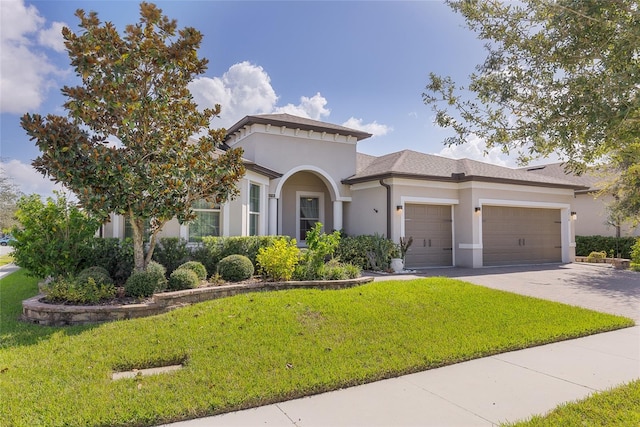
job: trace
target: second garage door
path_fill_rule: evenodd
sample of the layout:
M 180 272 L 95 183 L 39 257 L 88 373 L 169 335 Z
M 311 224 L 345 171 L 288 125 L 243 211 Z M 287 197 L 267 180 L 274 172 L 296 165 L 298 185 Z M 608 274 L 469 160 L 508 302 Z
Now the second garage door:
M 483 206 L 482 210 L 483 258 L 483 266 L 518 264 L 549 263 L 562 261 L 561 231 L 560 209 L 545 209 L 495 206 Z
M 413 238 L 413 243 L 407 252 L 405 261 L 407 268 L 414 268 L 438 266 L 452 266 L 452 229 L 451 206 L 443 205 L 409 204 L 405 204 L 405 236 Z

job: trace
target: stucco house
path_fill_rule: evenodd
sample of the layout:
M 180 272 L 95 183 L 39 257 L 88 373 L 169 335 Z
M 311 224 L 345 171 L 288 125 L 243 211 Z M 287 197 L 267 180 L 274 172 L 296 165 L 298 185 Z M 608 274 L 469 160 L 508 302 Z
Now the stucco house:
M 180 225 L 175 219 L 164 227 L 161 236 L 179 236 L 189 241 L 196 241 L 204 235 L 290 235 L 303 244 L 306 232 L 319 220 L 327 231 L 340 229 L 351 235 L 379 233 L 397 242 L 401 236 L 413 236 L 414 242 L 407 255 L 406 264 L 409 268 L 441 266 L 479 267 L 493 265 L 563 262 L 572 262 L 575 254 L 573 209 L 574 193 L 589 188 L 566 178 L 497 166 L 467 159 L 457 160 L 406 150 L 378 157 L 358 153 L 356 144 L 372 135 L 354 129 L 285 114 L 248 115 L 230 128 L 225 142 L 227 147 L 243 147 L 247 174 L 239 183 L 240 194 L 237 199 L 218 206 L 203 204 L 195 207 L 199 218 L 191 224 Z M 103 232 L 104 237 L 121 237 L 127 234 L 126 220 L 114 216 Z
M 566 171 L 562 163 L 554 163 L 545 165 L 528 167 L 527 171 L 552 177 L 566 179 L 586 188 L 575 190 L 575 196 L 572 202 L 572 211 L 576 212 L 577 220 L 575 224 L 575 234 L 579 236 L 589 236 L 594 235 L 623 237 L 628 236 L 640 236 L 640 226 L 633 227 L 631 223 L 613 224 L 608 217 L 607 206 L 612 200 L 612 196 L 599 195 L 604 177 L 592 172 L 578 176 Z

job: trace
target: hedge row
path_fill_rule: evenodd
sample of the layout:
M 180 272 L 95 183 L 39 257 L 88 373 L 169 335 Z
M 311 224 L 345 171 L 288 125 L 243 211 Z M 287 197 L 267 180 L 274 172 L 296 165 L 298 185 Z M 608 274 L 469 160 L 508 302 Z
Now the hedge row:
M 587 256 L 592 252 L 606 252 L 609 257 L 612 253 L 616 258 L 619 252 L 621 258 L 631 259 L 631 249 L 636 241 L 636 237 L 622 237 L 618 238 L 610 236 L 602 236 L 597 235 L 593 236 L 576 236 L 576 256 Z

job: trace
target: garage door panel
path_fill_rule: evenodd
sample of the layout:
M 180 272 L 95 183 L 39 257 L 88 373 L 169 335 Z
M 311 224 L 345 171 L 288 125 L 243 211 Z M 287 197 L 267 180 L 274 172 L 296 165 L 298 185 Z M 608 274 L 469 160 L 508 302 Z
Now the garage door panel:
M 483 265 L 505 265 L 521 263 L 531 263 L 562 262 L 560 210 L 555 209 L 522 208 L 516 207 L 483 206 Z
M 451 207 L 444 205 L 434 205 L 406 204 L 405 209 L 405 236 L 413 238 L 413 244 L 407 252 L 405 261 L 407 268 L 414 268 L 434 266 L 452 266 L 452 232 Z

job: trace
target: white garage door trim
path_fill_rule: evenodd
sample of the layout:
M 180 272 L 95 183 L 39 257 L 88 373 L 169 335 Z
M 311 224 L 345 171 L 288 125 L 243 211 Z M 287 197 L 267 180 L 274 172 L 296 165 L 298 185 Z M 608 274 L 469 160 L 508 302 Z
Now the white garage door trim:
M 559 209 L 561 216 L 561 243 L 562 247 L 561 251 L 563 264 L 571 262 L 569 250 L 571 242 L 571 228 L 569 225 L 570 215 L 570 205 L 564 203 L 542 202 L 495 199 L 478 199 L 478 206 L 482 209 L 483 205 L 527 208 L 536 208 Z M 482 221 L 480 217 L 479 228 L 479 241 L 483 243 Z

